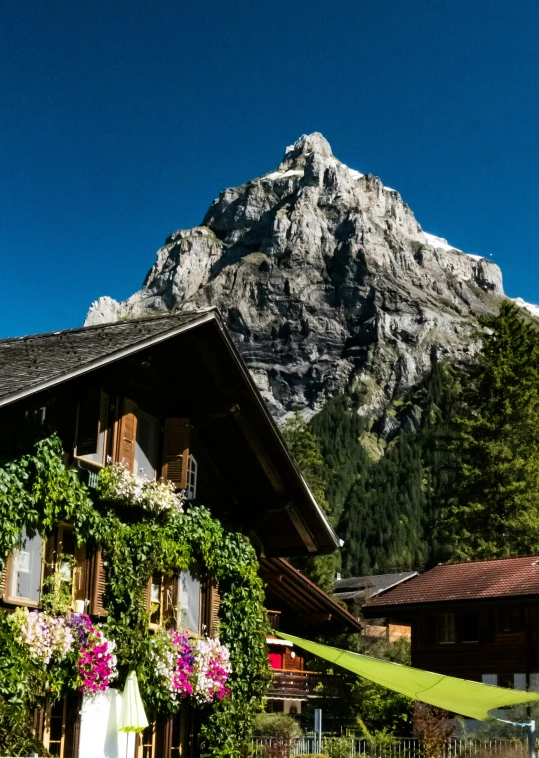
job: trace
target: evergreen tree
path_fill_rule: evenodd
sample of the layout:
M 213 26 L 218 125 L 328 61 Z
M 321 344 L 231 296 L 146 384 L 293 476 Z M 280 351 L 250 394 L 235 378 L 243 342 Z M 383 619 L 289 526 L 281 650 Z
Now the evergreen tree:
M 361 440 L 365 430 L 365 421 L 358 415 L 356 398 L 342 395 L 328 401 L 324 408 L 310 420 L 310 428 L 315 435 L 320 447 L 324 464 L 324 477 L 327 483 L 326 493 L 334 519 L 339 520 L 351 487 L 359 476 L 370 467 L 371 462 Z
M 297 463 L 316 500 L 326 513 L 330 514 L 330 507 L 326 497 L 327 482 L 324 477 L 324 460 L 317 439 L 300 413 L 296 412 L 296 414 L 285 421 L 281 427 L 281 432 L 290 451 Z
M 412 435 L 404 435 L 394 442 L 383 457 L 371 466 L 352 488 L 346 502 L 342 525 L 344 537 L 343 566 L 346 575 L 361 575 L 401 570 L 420 567 L 426 562 L 427 551 L 423 535 L 423 523 L 425 508 L 425 498 L 423 482 L 424 475 L 419 446 Z
M 459 559 L 491 558 L 539 552 L 539 381 L 538 364 L 539 352 L 537 331 L 520 318 L 518 308 L 509 302 L 501 306 L 500 315 L 489 322 L 490 333 L 486 335 L 478 360 L 466 378 L 464 395 L 465 405 L 456 422 L 454 450 L 457 474 L 453 500 L 442 521 Z
M 333 527 L 335 523 L 326 495 L 327 484 L 324 478 L 324 461 L 316 438 L 301 415 L 297 413 L 292 417 L 287 419 L 281 427 L 281 431 L 286 442 L 315 498 L 326 514 Z M 327 592 L 332 593 L 337 572 L 340 567 L 340 553 L 336 551 L 329 555 L 322 555 L 293 560 L 294 565 L 304 573 L 319 586 Z

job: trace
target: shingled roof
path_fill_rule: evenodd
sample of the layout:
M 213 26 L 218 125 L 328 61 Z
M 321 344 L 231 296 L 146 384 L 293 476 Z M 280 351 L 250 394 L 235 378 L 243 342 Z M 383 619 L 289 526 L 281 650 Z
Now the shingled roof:
M 368 604 L 369 608 L 393 607 L 467 600 L 480 600 L 492 598 L 539 595 L 539 555 L 526 557 L 439 565 L 414 578 L 378 595 Z
M 217 317 L 215 309 L 203 311 L 113 323 L 7 339 L 0 341 L 0 406 L 26 395 L 99 366 L 115 358 L 144 348 L 149 344 L 169 337 L 189 327 Z
M 354 577 L 336 580 L 335 585 L 334 596 L 341 600 L 356 599 L 366 599 L 376 595 L 416 576 L 417 572 L 413 571 L 368 576 Z
M 363 629 L 361 622 L 286 560 L 281 558 L 275 558 L 261 557 L 260 562 L 260 569 L 262 577 L 268 584 L 268 590 L 301 616 L 303 613 L 310 617 L 313 613 L 326 617 L 326 621 L 339 625 L 347 631 L 361 633 Z

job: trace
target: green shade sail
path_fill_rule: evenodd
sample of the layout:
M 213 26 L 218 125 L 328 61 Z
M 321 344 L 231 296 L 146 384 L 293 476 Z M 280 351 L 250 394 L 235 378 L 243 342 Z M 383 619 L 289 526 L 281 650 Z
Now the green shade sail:
M 118 731 L 127 732 L 142 732 L 148 725 L 148 720 L 146 716 L 142 700 L 140 695 L 136 673 L 132 670 L 127 676 L 125 686 L 122 695 L 122 701 L 120 717 L 118 727 Z
M 316 643 L 283 633 L 274 632 L 280 637 L 317 656 L 333 663 L 371 681 L 416 700 L 465 716 L 483 721 L 492 718 L 488 712 L 494 709 L 539 700 L 539 694 L 530 692 L 517 691 L 470 681 L 426 671 Z

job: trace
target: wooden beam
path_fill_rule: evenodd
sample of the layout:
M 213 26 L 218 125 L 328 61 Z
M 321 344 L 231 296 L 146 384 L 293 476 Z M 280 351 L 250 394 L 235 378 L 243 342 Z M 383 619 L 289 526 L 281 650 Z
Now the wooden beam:
M 286 512 L 288 513 L 289 517 L 309 552 L 313 553 L 318 552 L 318 546 L 312 533 L 304 519 L 295 507 L 290 502 L 286 507 Z
M 319 612 L 315 613 L 308 612 L 310 613 L 301 614 L 303 618 L 305 618 L 309 621 L 314 623 L 327 622 L 332 620 L 332 613 L 323 613 Z
M 282 582 L 284 578 L 282 574 L 260 571 L 259 576 L 266 584 L 270 585 L 277 582 Z

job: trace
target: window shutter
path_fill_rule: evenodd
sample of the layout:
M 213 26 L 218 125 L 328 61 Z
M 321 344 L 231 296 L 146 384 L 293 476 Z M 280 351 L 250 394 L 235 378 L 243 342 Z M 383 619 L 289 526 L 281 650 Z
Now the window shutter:
M 219 625 L 219 611 L 221 603 L 221 600 L 218 588 L 219 584 L 217 579 L 213 579 L 210 588 L 210 625 L 209 623 L 210 631 L 210 636 L 214 637 L 217 636 Z
M 137 423 L 137 415 L 136 417 L 137 406 L 134 402 L 124 398 L 122 409 L 122 415 L 119 421 L 119 427 L 117 457 L 117 462 L 124 462 L 129 471 L 133 472 L 135 454 Z
M 218 589 L 219 583 L 215 577 L 207 576 L 202 585 L 203 619 L 203 623 L 205 627 L 204 632 L 207 636 L 213 637 L 217 636 L 219 624 L 219 619 L 220 597 Z
M 90 615 L 97 616 L 103 616 L 107 614 L 105 606 L 106 582 L 105 568 L 103 562 L 101 549 L 99 548 L 92 556 L 91 584 L 90 603 Z
M 7 565 L 0 573 L 0 598 L 3 598 L 6 589 L 7 567 Z
M 187 418 L 170 418 L 165 421 L 164 447 L 163 456 L 162 477 L 172 482 L 177 489 L 185 489 L 187 486 L 187 479 L 190 438 L 190 420 Z
M 150 612 L 150 595 L 151 591 L 152 577 L 150 577 L 143 590 L 143 602 L 146 612 Z

